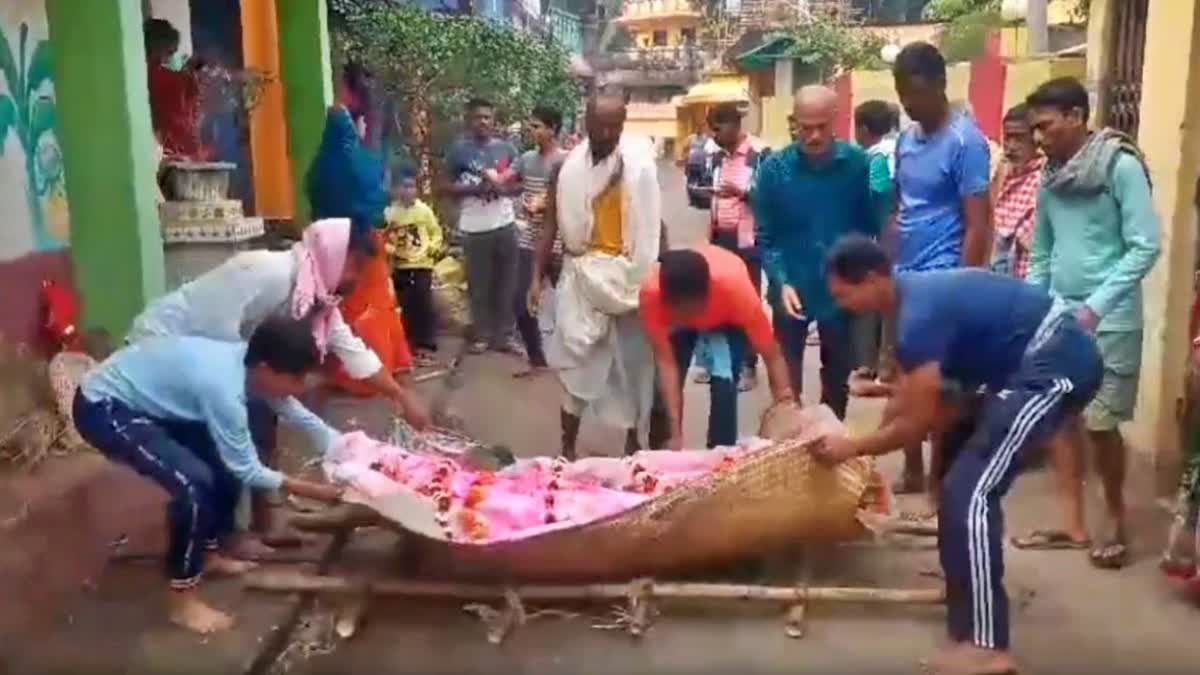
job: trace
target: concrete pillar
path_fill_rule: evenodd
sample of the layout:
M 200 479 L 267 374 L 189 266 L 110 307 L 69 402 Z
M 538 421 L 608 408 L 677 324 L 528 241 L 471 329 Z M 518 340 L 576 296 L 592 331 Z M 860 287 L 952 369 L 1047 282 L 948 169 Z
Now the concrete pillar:
M 1096 111 L 1093 121 L 1098 127 L 1108 122 L 1103 117 L 1107 101 L 1107 76 L 1115 50 L 1111 40 L 1114 33 L 1114 4 L 1117 0 L 1091 0 L 1087 28 L 1086 79 L 1089 90 L 1092 94 L 1092 109 Z
M 1172 489 L 1181 457 L 1179 429 L 1183 404 L 1185 366 L 1189 349 L 1188 324 L 1192 302 L 1197 218 L 1193 197 L 1200 161 L 1200 98 L 1193 94 L 1200 89 L 1200 0 L 1151 0 L 1149 7 L 1144 66 L 1139 143 L 1146 154 L 1153 182 L 1155 205 L 1163 226 L 1163 256 L 1144 283 L 1145 335 L 1138 415 L 1131 430 L 1136 446 L 1154 451 L 1162 488 Z
M 794 72 L 795 68 L 793 59 L 781 58 L 774 61 L 774 90 L 776 96 L 791 97 L 795 92 L 796 88 L 795 83 Z
M 161 235 L 156 208 L 155 149 L 151 125 L 139 3 L 116 0 L 101 0 L 81 3 L 74 0 L 47 0 L 45 4 L 54 57 L 57 116 L 56 130 L 63 153 L 72 224 L 71 245 L 77 284 L 83 293 L 85 326 L 105 329 L 114 337 L 120 338 L 147 301 L 162 292 L 164 271 Z
M 288 148 L 293 181 L 294 221 L 301 226 L 307 223 L 310 211 L 304 185 L 307 170 L 319 146 L 327 110 L 333 101 L 332 76 L 325 0 L 275 0 L 279 34 L 279 51 L 288 129 Z
M 267 218 L 285 220 L 294 216 L 294 193 L 291 167 L 288 162 L 288 126 L 285 121 L 285 106 L 284 87 L 280 77 L 279 35 L 275 0 L 241 0 L 241 13 L 244 66 L 264 71 L 270 78 L 250 116 L 250 134 L 256 215 Z
M 1049 50 L 1049 39 L 1047 9 L 1048 0 L 1027 0 L 1027 17 L 1026 21 L 1029 33 L 1029 55 L 1043 54 Z

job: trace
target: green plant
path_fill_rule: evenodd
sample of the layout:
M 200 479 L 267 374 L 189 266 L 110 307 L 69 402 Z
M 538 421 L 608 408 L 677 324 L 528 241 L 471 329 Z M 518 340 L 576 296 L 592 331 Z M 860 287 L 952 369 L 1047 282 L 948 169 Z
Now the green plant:
M 26 173 L 26 197 L 34 232 L 34 242 L 37 249 L 53 248 L 61 245 L 51 234 L 46 226 L 41 197 L 55 187 L 56 181 L 61 180 L 61 171 L 55 172 L 51 160 L 58 156 L 58 167 L 62 168 L 60 154 L 40 145 L 44 135 L 53 131 L 56 119 L 56 106 L 54 97 L 40 93 L 44 84 L 51 80 L 54 71 L 49 40 L 37 40 L 31 55 L 27 52 L 29 29 L 24 21 L 19 28 L 19 49 L 15 56 L 6 35 L 0 30 L 0 71 L 4 76 L 9 93 L 0 95 L 0 155 L 10 129 L 16 134 L 24 153 L 24 165 Z M 43 158 L 44 167 L 39 165 L 39 156 Z
M 819 80 L 824 80 L 841 72 L 857 68 L 881 68 L 883 64 L 880 53 L 886 41 L 883 37 L 865 30 L 861 26 L 841 22 L 831 18 L 822 18 L 814 21 L 796 24 L 787 28 L 786 33 L 794 39 L 785 56 L 798 60 L 813 70 Z
M 972 60 L 982 55 L 985 49 L 988 33 L 1004 24 L 999 12 L 989 11 L 978 11 L 958 17 L 948 24 L 941 35 L 940 49 L 946 61 L 952 63 Z
M 370 68 L 399 111 L 399 133 L 410 149 L 419 172 L 421 190 L 429 194 L 434 173 L 433 148 L 436 142 L 450 140 L 465 101 L 474 96 L 486 97 L 495 104 L 498 125 L 524 121 L 535 104 L 551 105 L 566 113 L 574 110 L 577 94 L 566 50 L 552 40 L 477 17 L 439 14 L 408 6 L 378 6 L 345 15 L 335 37 L 339 57 L 361 61 Z
M 952 21 L 961 17 L 981 12 L 998 12 L 1001 4 L 1000 0 L 931 0 L 924 8 L 922 14 L 925 19 L 940 21 Z

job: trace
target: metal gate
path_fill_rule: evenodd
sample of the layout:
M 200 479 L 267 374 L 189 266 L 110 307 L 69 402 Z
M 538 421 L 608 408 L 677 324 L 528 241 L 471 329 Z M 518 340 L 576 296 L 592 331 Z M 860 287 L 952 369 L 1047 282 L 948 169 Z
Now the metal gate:
M 1112 36 L 1114 51 L 1104 82 L 1105 89 L 1103 123 L 1132 135 L 1137 135 L 1142 88 L 1142 77 L 1148 8 L 1148 0 L 1113 0 L 1114 24 Z

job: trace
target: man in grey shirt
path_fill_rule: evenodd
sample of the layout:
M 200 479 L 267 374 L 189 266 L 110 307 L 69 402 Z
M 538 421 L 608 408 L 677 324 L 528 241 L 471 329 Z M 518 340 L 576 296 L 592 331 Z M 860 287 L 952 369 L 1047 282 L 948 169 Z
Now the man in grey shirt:
M 562 117 L 558 111 L 540 106 L 533 110 L 528 125 L 529 133 L 536 147 L 524 153 L 518 160 L 515 171 L 521 182 L 522 194 L 517 206 L 517 226 L 519 250 L 518 277 L 513 303 L 517 327 L 529 360 L 529 370 L 516 373 L 517 378 L 527 376 L 547 368 L 537 317 L 529 312 L 526 299 L 532 281 L 534 255 L 541 236 L 543 221 L 553 195 L 548 193 L 551 179 L 561 166 L 566 154 L 558 145 L 558 135 L 561 129 Z M 555 240 L 553 251 L 553 259 L 547 267 L 547 275 L 556 285 L 562 250 L 561 241 Z
M 512 197 L 520 191 L 520 184 L 511 178 L 518 151 L 511 143 L 494 137 L 494 106 L 484 99 L 473 98 L 465 105 L 469 132 L 451 147 L 447 155 L 443 189 L 460 202 L 459 229 L 464 238 L 464 253 L 472 327 L 472 351 L 479 354 L 488 349 L 505 352 L 512 351 L 509 340 L 514 324 L 513 301 L 517 281 L 518 250 Z

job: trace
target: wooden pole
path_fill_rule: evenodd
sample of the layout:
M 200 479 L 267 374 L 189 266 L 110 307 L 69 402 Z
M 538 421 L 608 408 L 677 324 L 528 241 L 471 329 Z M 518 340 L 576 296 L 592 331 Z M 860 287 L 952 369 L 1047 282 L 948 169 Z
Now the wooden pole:
M 489 599 L 504 599 L 510 590 L 526 601 L 608 600 L 629 598 L 631 585 L 627 584 L 607 584 L 507 587 L 503 586 L 396 580 L 367 581 L 335 576 L 310 575 L 295 571 L 265 570 L 246 575 L 245 588 L 275 592 L 314 592 L 334 594 L 372 593 L 382 595 L 450 598 L 464 600 Z M 890 589 L 839 587 L 816 587 L 802 588 L 728 584 L 647 582 L 648 594 L 655 599 L 702 599 L 739 600 L 786 603 L 817 601 L 884 604 L 943 604 L 945 597 L 943 589 Z

